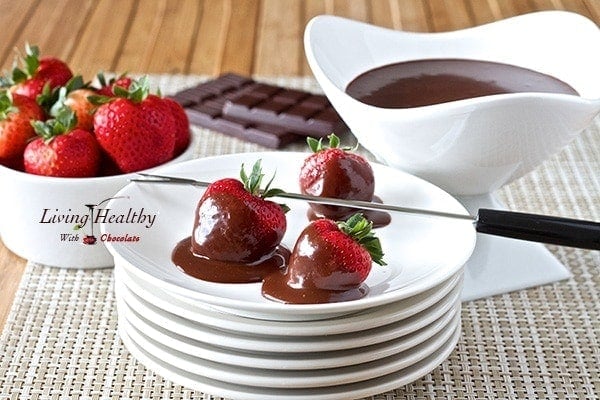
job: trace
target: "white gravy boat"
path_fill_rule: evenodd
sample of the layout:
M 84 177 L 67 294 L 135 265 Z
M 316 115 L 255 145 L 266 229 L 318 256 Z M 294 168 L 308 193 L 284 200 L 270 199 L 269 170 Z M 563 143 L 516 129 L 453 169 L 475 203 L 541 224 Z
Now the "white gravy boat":
M 421 177 L 456 195 L 472 195 L 490 193 L 530 171 L 566 145 L 588 126 L 600 110 L 600 31 L 594 23 L 585 17 L 570 12 L 548 11 L 528 14 L 464 30 L 440 33 L 415 33 L 391 30 L 334 16 L 319 16 L 310 21 L 305 30 L 305 47 L 307 59 L 316 79 L 333 105 L 362 145 L 382 162 Z M 545 93 L 519 93 L 488 96 L 408 109 L 388 109 L 367 105 L 345 94 L 345 87 L 358 75 L 379 66 L 403 61 L 429 58 L 460 58 L 499 62 L 531 69 L 558 78 L 573 87 L 581 96 Z

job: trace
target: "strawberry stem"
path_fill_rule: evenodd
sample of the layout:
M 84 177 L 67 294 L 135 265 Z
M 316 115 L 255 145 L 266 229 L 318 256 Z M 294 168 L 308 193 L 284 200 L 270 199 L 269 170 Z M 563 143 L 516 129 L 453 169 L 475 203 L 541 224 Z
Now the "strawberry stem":
M 150 88 L 149 79 L 147 75 L 146 75 L 137 80 L 133 80 L 128 90 L 120 86 L 115 86 L 113 90 L 117 97 L 124 97 L 129 99 L 135 102 L 141 102 L 149 96 L 150 92 Z
M 37 103 L 43 107 L 50 115 L 55 116 L 57 109 L 62 106 L 66 98 L 66 95 L 76 90 L 89 86 L 88 84 L 84 82 L 81 75 L 76 75 L 69 80 L 64 86 L 57 87 L 52 89 L 47 81 L 43 88 L 42 93 L 38 95 L 36 99 Z
M 311 137 L 307 137 L 307 143 L 312 152 L 315 153 L 328 149 L 340 148 L 345 151 L 354 151 L 358 148 L 358 144 L 353 147 L 340 147 L 340 140 L 338 136 L 333 133 L 327 136 L 329 140 L 328 146 L 323 144 L 323 138 L 317 139 Z
M 34 45 L 30 47 L 29 43 L 26 43 L 25 50 L 26 50 L 26 54 L 23 60 L 29 77 L 33 76 L 40 64 L 39 59 L 40 54 L 39 47 Z
M 77 117 L 71 108 L 63 104 L 61 106 L 54 110 L 54 118 L 45 121 L 31 121 L 31 124 L 38 135 L 43 139 L 46 144 L 50 143 L 55 137 L 69 132 L 73 130 L 77 123 Z
M 27 79 L 32 77 L 36 72 L 38 68 L 40 63 L 39 58 L 40 52 L 38 46 L 32 46 L 27 43 L 25 46 L 25 55 L 21 57 L 21 62 L 23 69 L 19 68 L 17 59 L 15 59 L 11 73 L 10 79 L 12 82 L 12 84 L 19 83 Z
M 337 224 L 340 230 L 352 238 L 370 253 L 372 261 L 380 265 L 387 265 L 383 259 L 384 254 L 379 240 L 372 231 L 372 222 L 368 220 L 360 213 L 356 213 L 345 221 L 338 221 Z
M 143 76 L 137 80 L 133 80 L 128 89 L 118 85 L 113 87 L 114 97 L 110 96 L 95 95 L 88 97 L 88 101 L 95 105 L 100 105 L 108 103 L 112 101 L 116 98 L 123 98 L 128 99 L 136 103 L 140 103 L 147 98 L 150 93 L 150 85 L 148 76 Z M 101 80 L 106 83 L 104 75 L 103 74 Z
M 250 175 L 247 175 L 244 164 L 242 164 L 240 172 L 240 179 L 247 191 L 253 195 L 264 199 L 268 197 L 272 197 L 284 192 L 283 190 L 270 187 L 274 179 L 275 173 L 266 185 L 264 189 L 261 189 L 262 182 L 265 175 L 262 172 L 261 160 L 259 158 L 253 165 Z M 285 212 L 290 210 L 288 206 L 284 204 L 279 204 Z

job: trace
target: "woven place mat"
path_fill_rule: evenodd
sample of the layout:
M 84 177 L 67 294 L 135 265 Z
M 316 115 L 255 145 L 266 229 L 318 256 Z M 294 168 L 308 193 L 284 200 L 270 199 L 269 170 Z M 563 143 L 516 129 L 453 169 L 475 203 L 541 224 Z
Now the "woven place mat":
M 410 384 L 371 398 L 376 400 L 409 399 L 598 399 L 600 394 L 600 257 L 598 252 L 549 245 L 550 251 L 574 274 L 570 280 L 462 304 L 462 336 L 452 355 L 430 374 Z M 176 385 L 147 369 L 135 360 L 124 347 L 118 335 L 112 269 L 84 270 L 57 269 L 28 263 L 0 340 L 0 399 L 221 399 Z M 499 196 L 509 209 L 598 220 L 600 214 L 600 122 L 594 124 L 565 150 L 543 164 L 540 168 L 501 190 Z M 196 150 L 199 157 L 237 152 L 260 151 L 264 148 L 198 128 L 201 146 Z M 168 94 L 197 83 L 202 78 L 183 76 L 152 76 L 152 82 Z M 278 84 L 318 91 L 316 83 L 309 78 L 283 79 L 271 80 Z

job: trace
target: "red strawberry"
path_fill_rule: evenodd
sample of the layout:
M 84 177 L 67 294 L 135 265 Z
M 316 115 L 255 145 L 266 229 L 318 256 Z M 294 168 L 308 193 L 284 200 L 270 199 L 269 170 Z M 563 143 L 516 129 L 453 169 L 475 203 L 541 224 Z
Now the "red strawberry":
M 38 175 L 61 177 L 91 177 L 97 175 L 100 161 L 100 152 L 93 134 L 82 129 L 74 128 L 77 122 L 74 114 L 68 107 L 64 107 L 58 114 L 55 119 L 50 119 L 44 123 L 40 121 L 33 123 L 37 133 L 41 136 L 28 144 L 24 152 L 24 166 L 26 172 Z
M 365 280 L 370 272 L 373 262 L 385 266 L 380 242 L 372 233 L 372 223 L 367 220 L 360 214 L 354 214 L 345 222 L 337 222 L 327 219 L 322 219 L 311 222 L 300 235 L 291 254 L 287 271 L 287 284 L 292 287 L 310 288 L 335 291 L 343 291 L 359 287 Z
M 214 260 L 249 264 L 253 264 L 263 260 L 272 255 L 281 241 L 286 229 L 285 206 L 266 200 L 265 197 L 272 195 L 278 189 L 269 189 L 269 184 L 262 192 L 260 188 L 263 177 L 259 160 L 254 166 L 250 176 L 246 176 L 242 165 L 241 180 L 227 178 L 216 181 L 209 186 L 201 198 L 197 207 L 192 240 L 192 250 L 194 254 Z
M 149 94 L 149 88 L 147 78 L 143 78 L 139 81 L 134 81 L 131 86 L 126 98 L 120 97 L 109 99 L 107 103 L 100 106 L 94 114 L 94 131 L 101 147 L 117 165 L 121 171 L 128 173 L 157 166 L 171 159 L 174 154 L 176 123 L 168 107 L 159 96 Z
M 371 166 L 365 158 L 357 154 L 350 152 L 348 148 L 339 148 L 339 138 L 332 133 L 329 137 L 329 148 L 323 146 L 322 139 L 318 141 L 312 138 L 307 139 L 309 145 L 314 153 L 306 158 L 301 168 L 299 181 L 301 193 L 318 196 L 354 200 L 372 201 L 374 193 L 374 176 Z M 334 219 L 344 219 L 355 212 L 350 208 L 326 205 L 311 204 L 312 210 L 319 216 Z
M 7 166 L 18 169 L 22 168 L 23 152 L 29 140 L 35 136 L 35 132 L 30 122 L 36 120 L 40 120 L 44 119 L 44 113 L 40 106 L 32 99 L 16 94 L 12 94 L 6 90 L 0 93 L 0 163 Z
M 97 78 L 100 84 L 100 88 L 96 90 L 98 95 L 111 97 L 116 95 L 115 90 L 115 86 L 125 91 L 129 89 L 133 81 L 132 78 L 125 75 L 122 75 L 116 78 L 111 78 L 108 82 L 102 72 L 97 75 Z M 117 88 L 117 93 L 119 90 Z
M 57 58 L 51 57 L 44 57 L 40 59 L 38 68 L 33 75 L 39 78 L 45 79 L 49 84 L 52 89 L 64 85 L 74 76 L 68 65 L 63 61 Z
M 35 100 L 38 98 L 36 97 L 43 93 L 46 82 L 43 78 L 33 77 L 20 82 L 11 89 L 13 93 Z
M 169 98 L 164 98 L 163 100 L 169 108 L 175 120 L 176 127 L 176 131 L 175 135 L 176 137 L 174 154 L 175 156 L 180 154 L 188 147 L 190 140 L 190 129 L 189 120 L 182 106 L 177 102 Z
M 12 90 L 15 93 L 35 99 L 42 93 L 46 84 L 51 90 L 64 85 L 73 77 L 71 70 L 65 62 L 55 57 L 47 57 L 39 58 L 39 49 L 35 46 L 26 46 L 26 54 L 22 61 L 25 69 L 14 68 L 12 74 L 12 79 L 15 85 Z

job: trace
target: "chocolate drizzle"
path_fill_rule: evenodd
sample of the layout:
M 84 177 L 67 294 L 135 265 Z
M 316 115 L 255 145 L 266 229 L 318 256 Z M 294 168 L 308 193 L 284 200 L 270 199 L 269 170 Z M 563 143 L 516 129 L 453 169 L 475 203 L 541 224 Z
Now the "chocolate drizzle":
M 283 246 L 279 246 L 272 255 L 256 263 L 249 264 L 238 262 L 212 260 L 208 258 L 193 254 L 192 247 L 191 238 L 189 237 L 178 243 L 172 253 L 172 260 L 177 267 L 190 276 L 206 281 L 222 283 L 247 283 L 260 282 L 268 275 L 278 271 L 286 266 L 291 252 Z

